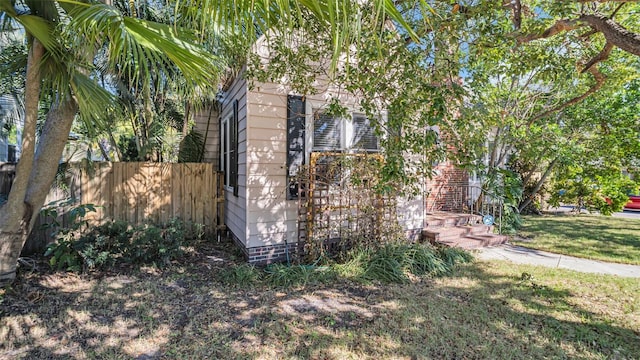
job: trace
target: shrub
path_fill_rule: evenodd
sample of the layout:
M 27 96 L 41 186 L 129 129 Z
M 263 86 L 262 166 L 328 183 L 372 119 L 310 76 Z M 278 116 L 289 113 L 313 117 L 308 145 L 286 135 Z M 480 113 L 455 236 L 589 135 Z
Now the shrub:
M 42 208 L 41 213 L 51 221 L 43 225 L 42 228 L 52 230 L 52 235 L 56 238 L 56 242 L 48 245 L 45 252 L 45 256 L 51 256 L 50 265 L 57 269 L 65 269 L 71 271 L 77 271 L 81 270 L 83 261 L 78 244 L 76 240 L 81 233 L 88 227 L 88 223 L 84 218 L 88 213 L 96 211 L 94 204 L 86 204 L 74 205 L 75 199 L 65 199 L 48 203 L 47 205 Z M 63 228 L 58 220 L 58 209 L 65 208 L 69 217 L 69 225 Z
M 416 275 L 431 275 L 438 276 L 450 272 L 455 264 L 466 262 L 461 259 L 456 259 L 456 261 L 450 263 L 442 258 L 442 253 L 437 251 L 432 247 L 427 245 L 414 244 L 406 250 L 407 260 L 407 270 Z M 470 253 L 463 252 L 466 254 L 470 256 Z
M 364 277 L 371 280 L 376 280 L 384 282 L 405 282 L 409 280 L 408 274 L 419 275 L 429 275 L 436 276 L 444 274 L 450 271 L 448 264 L 441 259 L 437 250 L 429 245 L 421 244 L 388 244 L 373 253 L 369 261 L 367 262 Z
M 385 283 L 407 283 L 410 279 L 410 275 L 419 276 L 440 276 L 450 273 L 456 265 L 473 261 L 473 256 L 464 250 L 456 248 L 437 248 L 427 244 L 390 243 L 382 246 L 375 250 L 368 248 L 352 249 L 347 255 L 343 263 L 332 263 L 325 266 L 273 264 L 268 266 L 262 271 L 249 264 L 236 265 L 223 270 L 220 274 L 221 281 L 229 285 L 250 286 L 261 283 L 277 287 L 303 286 L 329 282 L 341 277 L 361 281 L 379 281 Z
M 50 245 L 45 255 L 51 256 L 50 264 L 58 269 L 66 269 L 72 271 L 103 268 L 120 263 L 164 265 L 184 254 L 182 248 L 185 243 L 185 225 L 181 220 L 173 219 L 167 225 L 160 227 L 149 224 L 134 226 L 122 221 L 108 222 L 81 232 L 75 232 L 61 231 L 56 242 Z
M 65 236 L 62 236 L 54 243 L 48 245 L 44 255 L 47 256 L 51 256 L 49 263 L 52 267 L 59 270 L 64 269 L 70 271 L 80 271 L 82 268 L 82 258 L 79 251 L 74 246 L 74 242 Z
M 597 211 L 604 215 L 610 215 L 615 212 L 622 210 L 624 206 L 628 201 L 628 195 L 635 193 L 638 189 L 638 184 L 618 171 L 611 173 L 602 173 L 594 172 L 593 169 L 575 166 L 569 168 L 555 183 L 552 195 L 548 202 L 554 206 L 558 206 L 562 203 L 574 204 L 577 209 L 586 209 L 590 211 Z
M 409 274 L 416 275 L 440 276 L 451 272 L 456 264 L 469 262 L 474 259 L 469 253 L 463 250 L 454 248 L 444 248 L 438 249 L 426 244 L 396 244 L 385 245 L 376 250 L 357 250 L 351 253 L 351 259 L 338 267 L 341 274 L 350 273 L 353 277 L 368 280 L 374 280 L 389 283 L 403 283 L 409 281 Z
M 399 248 L 390 246 L 386 246 L 374 253 L 366 264 L 365 270 L 363 274 L 363 278 L 369 280 L 376 280 L 388 283 L 404 283 L 409 280 L 403 266 L 404 258 L 405 254 L 401 252 Z

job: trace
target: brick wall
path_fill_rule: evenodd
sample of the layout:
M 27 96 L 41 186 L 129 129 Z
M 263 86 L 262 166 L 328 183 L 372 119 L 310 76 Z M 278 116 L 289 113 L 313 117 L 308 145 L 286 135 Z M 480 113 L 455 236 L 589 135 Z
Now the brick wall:
M 469 175 L 467 171 L 459 168 L 449 162 L 445 162 L 437 165 L 434 169 L 437 174 L 431 179 L 427 180 L 426 187 L 427 199 L 426 197 L 427 207 L 427 211 L 459 211 L 460 202 L 466 197 L 467 187 L 469 183 Z
M 290 260 L 298 259 L 296 258 L 303 253 L 303 244 L 296 243 L 278 244 L 247 248 L 245 246 L 233 233 L 229 232 L 230 236 L 238 248 L 240 248 L 248 262 L 255 265 L 266 265 L 274 263 L 281 263 L 287 261 L 287 253 Z

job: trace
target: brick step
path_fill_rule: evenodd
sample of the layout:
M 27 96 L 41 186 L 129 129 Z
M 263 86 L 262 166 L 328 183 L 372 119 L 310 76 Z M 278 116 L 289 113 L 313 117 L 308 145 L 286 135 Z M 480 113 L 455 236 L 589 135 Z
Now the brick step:
M 469 250 L 487 247 L 497 246 L 508 242 L 508 237 L 504 235 L 494 234 L 485 234 L 483 235 L 471 235 L 443 241 L 438 241 L 438 243 L 448 246 L 453 247 L 457 247 Z
M 478 215 L 468 214 L 448 214 L 442 215 L 439 214 L 435 215 L 428 215 L 426 219 L 426 228 L 439 228 L 453 226 L 458 226 L 470 224 L 480 224 L 482 221 L 482 217 Z
M 466 236 L 481 235 L 490 234 L 493 230 L 493 226 L 479 225 L 470 226 L 468 225 L 461 226 L 454 226 L 435 228 L 428 227 L 422 231 L 422 235 L 423 239 L 427 239 L 431 242 L 440 242 Z

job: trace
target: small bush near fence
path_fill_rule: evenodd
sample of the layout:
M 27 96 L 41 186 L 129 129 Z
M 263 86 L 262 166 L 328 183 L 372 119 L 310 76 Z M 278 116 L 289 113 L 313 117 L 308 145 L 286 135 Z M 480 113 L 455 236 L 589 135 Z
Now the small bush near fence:
M 60 270 L 79 271 L 102 269 L 120 264 L 132 264 L 136 265 L 151 264 L 162 266 L 184 254 L 182 248 L 192 240 L 199 239 L 203 236 L 203 226 L 187 224 L 178 219 L 173 219 L 167 224 L 159 226 L 149 224 L 133 225 L 123 221 L 112 221 L 96 226 L 89 226 L 81 216 L 74 220 L 72 226 L 58 230 L 55 236 L 57 240 L 48 246 L 44 256 L 50 256 L 49 264 L 53 267 Z M 80 212 L 84 215 L 85 211 Z

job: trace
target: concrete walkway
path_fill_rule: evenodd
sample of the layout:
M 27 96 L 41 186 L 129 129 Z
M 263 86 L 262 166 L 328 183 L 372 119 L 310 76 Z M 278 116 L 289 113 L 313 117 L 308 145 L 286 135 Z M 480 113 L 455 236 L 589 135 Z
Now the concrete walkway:
M 536 250 L 507 244 L 499 246 L 479 249 L 479 252 L 475 255 L 482 260 L 505 260 L 521 264 L 527 264 L 558 268 L 568 269 L 581 272 L 606 274 L 624 277 L 633 277 L 640 278 L 640 266 L 604 262 L 600 261 L 579 258 Z

